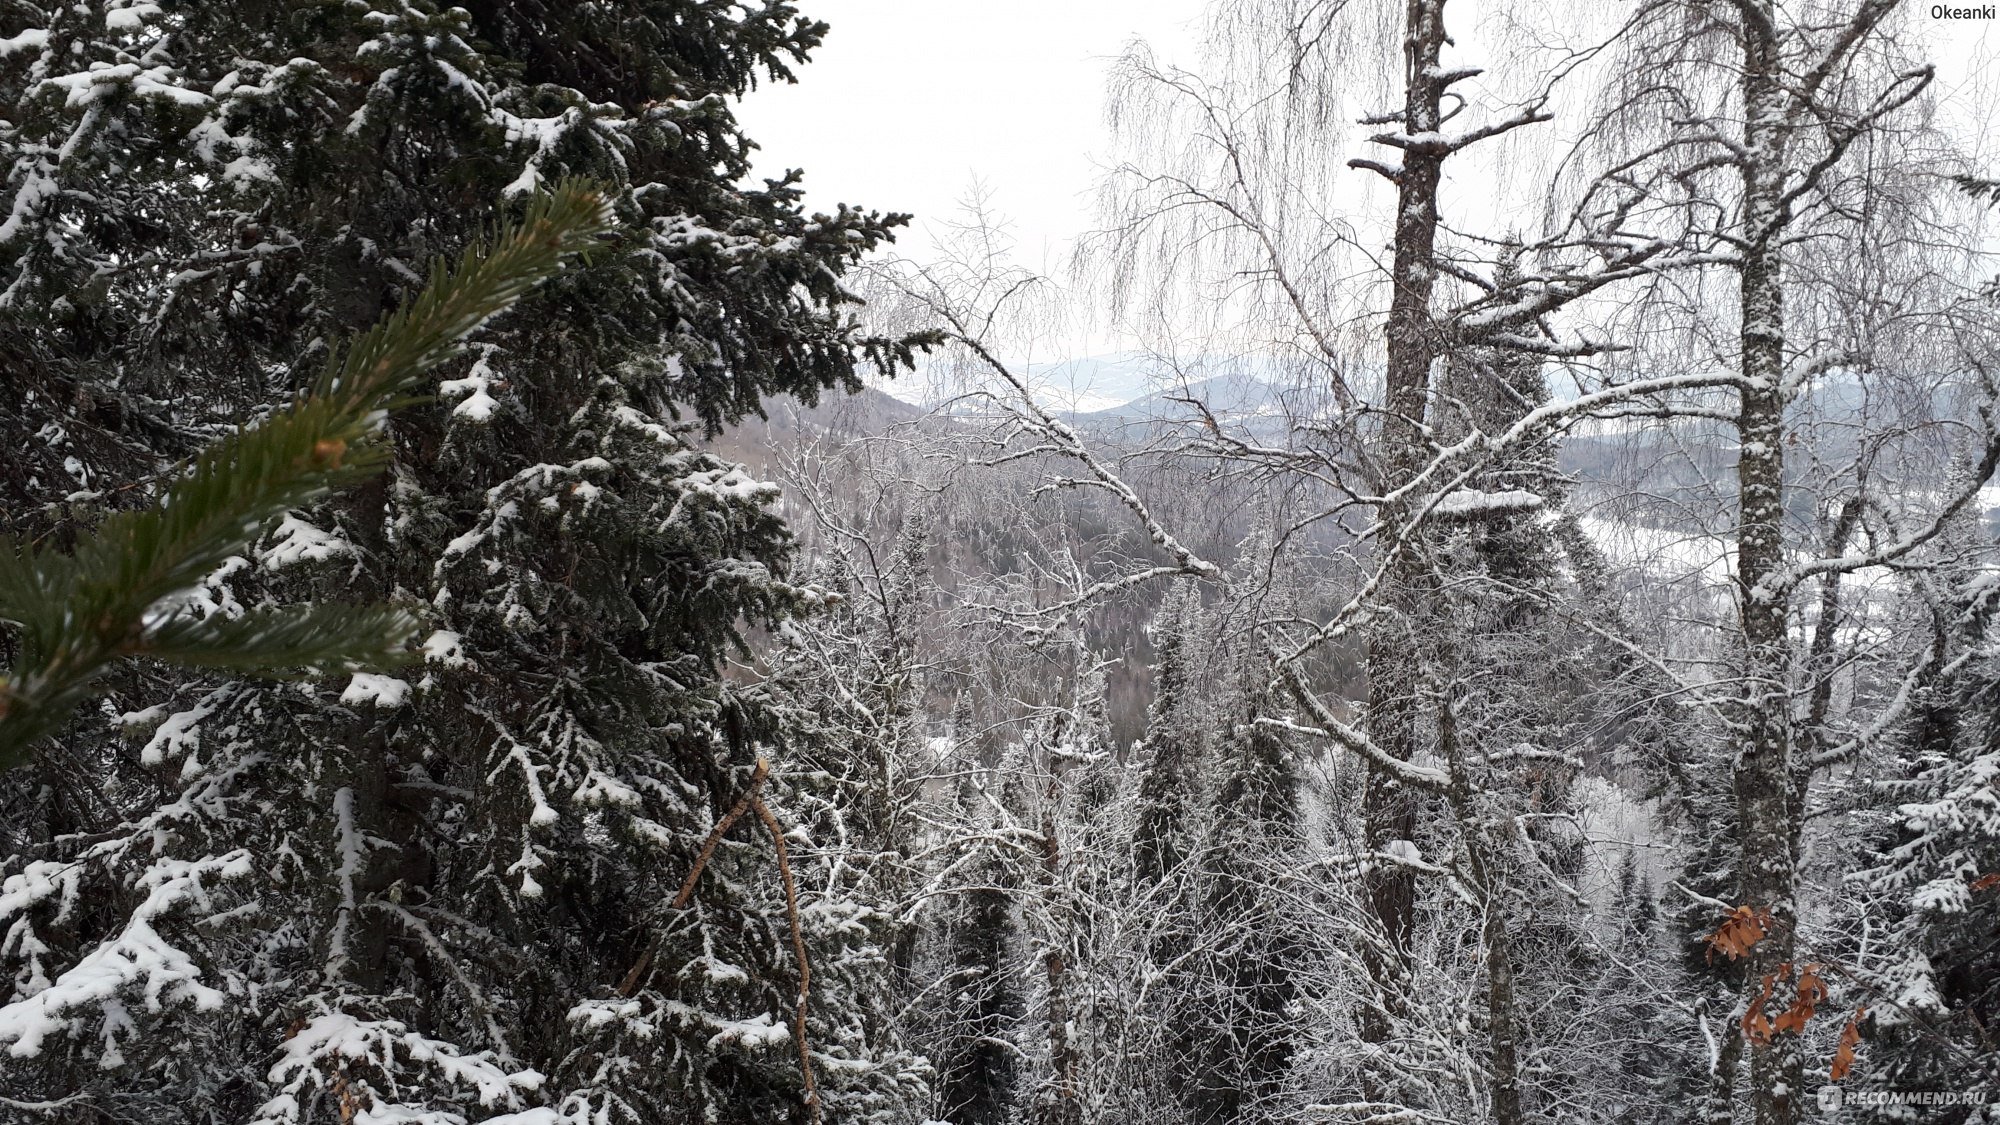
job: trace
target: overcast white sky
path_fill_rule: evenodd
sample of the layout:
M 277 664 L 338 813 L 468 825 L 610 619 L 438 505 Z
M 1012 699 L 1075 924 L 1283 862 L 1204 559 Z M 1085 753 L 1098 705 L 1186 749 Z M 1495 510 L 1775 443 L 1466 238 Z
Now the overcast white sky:
M 809 203 L 824 207 L 842 201 L 948 220 L 977 176 L 992 190 L 994 207 L 1014 220 L 1023 264 L 1054 269 L 1068 242 L 1089 226 L 1095 170 L 1091 157 L 1107 150 L 1103 108 L 1108 61 L 1139 35 L 1168 57 L 1188 56 L 1202 0 L 806 0 L 800 8 L 833 28 L 812 62 L 799 70 L 799 85 L 761 88 L 740 107 L 747 134 L 760 144 L 759 167 L 805 169 Z M 930 241 L 920 229 L 905 249 L 919 255 Z

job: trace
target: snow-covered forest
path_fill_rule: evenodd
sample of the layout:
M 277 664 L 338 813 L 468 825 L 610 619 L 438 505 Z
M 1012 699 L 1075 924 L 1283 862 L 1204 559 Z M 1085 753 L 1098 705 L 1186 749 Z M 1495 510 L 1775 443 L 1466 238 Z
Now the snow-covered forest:
M 803 0 L 0 0 L 0 780 L 0 1122 L 69 1125 L 1124 1125 L 2000 1122 L 2000 157 L 1935 55 L 1967 11 L 1888 0 L 1211 0 L 1186 58 L 1135 41 L 1101 65 L 1112 148 L 1094 183 L 1095 228 L 1055 265 L 1030 270 L 986 194 L 917 234 L 895 197 L 829 208 L 761 157 L 738 112 L 761 88 L 811 82 L 829 28 Z M 927 157 L 891 120 L 850 122 L 852 143 L 889 171 Z

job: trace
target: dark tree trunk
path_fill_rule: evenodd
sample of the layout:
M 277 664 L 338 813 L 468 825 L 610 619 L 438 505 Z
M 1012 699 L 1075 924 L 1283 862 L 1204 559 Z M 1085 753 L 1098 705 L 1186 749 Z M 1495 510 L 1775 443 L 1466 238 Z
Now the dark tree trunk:
M 1433 366 L 1439 352 L 1431 311 L 1436 269 L 1433 261 L 1444 151 L 1413 147 L 1406 150 L 1399 179 L 1391 303 L 1386 326 L 1388 413 L 1381 436 L 1382 491 L 1392 490 L 1417 472 L 1429 457 L 1423 436 Z M 1385 577 L 1385 615 L 1368 637 L 1369 737 L 1396 759 L 1410 761 L 1418 746 L 1417 655 L 1427 629 L 1429 598 L 1428 562 L 1416 544 L 1408 542 L 1390 562 Z M 1434 132 L 1440 127 L 1445 84 L 1438 65 L 1446 36 L 1443 19 L 1445 0 L 1409 0 L 1406 28 L 1406 103 L 1401 116 L 1404 132 L 1414 135 Z M 1387 946 L 1369 948 L 1365 956 L 1374 984 L 1393 1013 L 1406 975 L 1403 965 L 1414 917 L 1414 878 L 1407 870 L 1377 868 L 1367 876 L 1367 897 Z M 1415 837 L 1419 796 L 1380 771 L 1372 773 L 1364 798 L 1364 829 L 1370 850 Z M 1364 1006 L 1359 1023 L 1364 1040 L 1382 1043 L 1392 1031 L 1382 1013 Z M 1385 504 L 1380 516 L 1391 544 L 1409 520 L 1407 503 Z

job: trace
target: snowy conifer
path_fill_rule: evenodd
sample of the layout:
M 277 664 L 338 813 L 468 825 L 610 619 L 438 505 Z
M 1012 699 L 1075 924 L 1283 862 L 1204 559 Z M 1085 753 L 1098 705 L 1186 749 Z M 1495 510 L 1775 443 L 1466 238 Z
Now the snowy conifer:
M 671 905 L 710 831 L 750 785 L 760 752 L 778 764 L 761 797 L 779 833 L 806 825 L 811 807 L 785 770 L 788 733 L 761 692 L 723 679 L 719 665 L 759 626 L 811 609 L 819 595 L 786 579 L 791 539 L 771 508 L 777 490 L 698 447 L 700 434 L 756 410 L 763 395 L 853 389 L 861 356 L 892 364 L 907 348 L 859 334 L 838 278 L 895 220 L 849 210 L 809 217 L 791 180 L 745 188 L 748 150 L 730 107 L 759 78 L 785 79 L 825 30 L 785 5 L 742 11 L 691 2 L 439 5 L 424 1 L 238 4 L 92 2 L 10 8 L 0 29 L 6 220 L 0 243 L 10 437 L 50 435 L 9 484 L 46 529 L 88 525 L 130 498 L 107 487 L 163 468 L 218 426 L 290 398 L 338 340 L 412 300 L 425 261 L 471 243 L 494 208 L 572 174 L 600 183 L 624 233 L 591 264 L 545 288 L 442 374 L 440 403 L 395 418 L 389 472 L 324 504 L 302 504 L 269 538 L 200 579 L 201 595 L 220 607 L 408 598 L 429 615 L 420 668 L 285 686 L 148 671 L 105 681 L 109 702 L 62 733 L 38 764 L 9 776 L 8 870 L 0 927 L 33 919 L 35 939 L 6 944 L 9 1096 L 78 1101 L 147 1121 L 302 1122 L 336 1116 L 433 1122 L 899 1120 L 922 1100 L 922 1070 L 849 1002 L 882 966 L 870 909 L 808 880 L 794 914 L 772 836 L 753 820 L 722 837 L 683 909 Z M 103 784 L 70 800 L 29 800 L 81 765 Z

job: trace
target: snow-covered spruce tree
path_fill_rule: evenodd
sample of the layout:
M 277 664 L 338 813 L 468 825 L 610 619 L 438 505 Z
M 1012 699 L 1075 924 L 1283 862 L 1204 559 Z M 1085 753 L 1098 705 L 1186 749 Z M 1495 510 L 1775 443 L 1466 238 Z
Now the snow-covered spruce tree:
M 1199 858 L 1196 934 L 1200 941 L 1182 1002 L 1190 1069 L 1181 1094 L 1187 1120 L 1200 1125 L 1295 1119 L 1296 1108 L 1283 1104 L 1294 1047 L 1294 979 L 1310 942 L 1291 902 L 1295 890 L 1285 884 L 1307 860 L 1300 830 L 1296 752 L 1285 735 L 1256 721 L 1271 711 L 1268 664 L 1257 653 L 1238 670 L 1236 721 L 1226 738 L 1217 740 L 1206 836 Z
M 1590 1006 L 1597 1022 L 1586 1037 L 1595 1064 L 1585 1078 L 1599 1120 L 1661 1125 L 1685 1119 L 1689 1107 L 1698 1105 L 1703 1086 L 1697 1043 L 1690 1043 L 1679 1021 L 1664 1018 L 1669 1007 L 1661 997 L 1673 998 L 1682 991 L 1673 951 L 1663 943 L 1656 892 L 1649 877 L 1640 870 L 1633 850 L 1625 851 L 1609 908 L 1615 929 L 1602 944 L 1612 969 L 1601 977 Z
M 1199 590 L 1190 582 L 1176 582 L 1165 595 L 1151 627 L 1155 694 L 1148 714 L 1143 751 L 1144 761 L 1132 850 L 1136 876 L 1142 885 L 1156 885 L 1174 875 L 1189 857 L 1206 736 L 1199 671 L 1202 613 Z
M 1319 955 L 1296 904 L 1302 870 L 1311 865 L 1301 828 L 1297 750 L 1274 722 L 1273 664 L 1258 642 L 1264 620 L 1293 620 L 1307 580 L 1301 558 L 1276 544 L 1283 525 L 1268 497 L 1259 500 L 1250 531 L 1236 547 L 1245 568 L 1270 568 L 1265 584 L 1247 583 L 1245 593 L 1204 612 L 1193 584 L 1170 586 L 1154 621 L 1156 694 L 1149 716 L 1147 743 L 1155 751 L 1141 766 L 1132 851 L 1142 859 L 1158 837 L 1176 841 L 1176 860 L 1156 873 L 1137 868 L 1129 890 L 1146 939 L 1132 948 L 1140 972 L 1124 1020 L 1158 1025 L 1146 1081 L 1134 1081 L 1136 1118 L 1207 1125 L 1293 1119 L 1299 1111 L 1289 1072 L 1296 1038 L 1295 979 L 1303 960 Z
M 496 204 L 570 173 L 600 182 L 627 234 L 493 329 L 441 387 L 447 402 L 395 419 L 393 469 L 374 483 L 287 519 L 270 541 L 205 576 L 196 596 L 225 616 L 265 603 L 411 598 L 429 606 L 428 663 L 413 675 L 275 686 L 147 669 L 105 684 L 111 699 L 8 780 L 4 906 L 6 1098 L 50 1104 L 50 1120 L 245 1121 L 780 1121 L 810 1117 L 792 1021 L 804 986 L 771 841 L 754 821 L 721 843 L 684 910 L 669 907 L 710 829 L 746 785 L 760 747 L 780 763 L 762 796 L 781 827 L 799 822 L 777 724 L 759 691 L 723 680 L 717 666 L 753 623 L 806 609 L 815 594 L 785 581 L 789 536 L 768 507 L 776 491 L 691 445 L 692 434 L 755 410 L 762 395 L 854 387 L 860 357 L 894 363 L 900 345 L 859 336 L 838 281 L 848 262 L 889 235 L 892 217 L 803 214 L 790 181 L 744 189 L 748 148 L 728 108 L 761 75 L 785 79 L 825 30 L 787 5 L 350 2 L 87 2 L 0 10 L 1 325 L 8 441 L 31 451 L 8 472 L 9 510 L 57 539 L 144 491 L 106 488 L 164 466 L 215 427 L 290 397 L 338 340 L 410 299 L 422 261 L 468 244 Z M 867 909 L 797 871 L 811 980 L 807 1036 L 828 1120 L 901 1120 L 922 1100 L 921 1070 L 862 1016 L 882 959 Z
M 1438 572 L 1458 580 L 1437 592 L 1442 620 L 1456 622 L 1455 636 L 1434 642 L 1437 742 L 1452 781 L 1448 793 L 1462 863 L 1482 908 L 1486 981 L 1485 1028 L 1492 1117 L 1502 1125 L 1515 1125 L 1543 1099 L 1522 1072 L 1535 1044 L 1528 1011 L 1575 1009 L 1556 993 L 1574 974 L 1574 948 L 1551 860 L 1573 875 L 1575 864 L 1557 856 L 1574 844 L 1568 791 L 1581 764 L 1569 749 L 1568 715 L 1547 705 L 1552 698 L 1575 694 L 1560 655 L 1574 640 L 1552 626 L 1551 603 L 1560 599 L 1560 557 L 1539 518 L 1542 508 L 1560 506 L 1563 491 L 1549 443 L 1537 442 L 1492 465 L 1471 483 L 1497 507 L 1475 507 L 1433 532 Z M 1448 365 L 1440 386 L 1440 426 L 1453 430 L 1500 431 L 1548 399 L 1539 357 L 1497 349 L 1474 349 Z M 1494 667 L 1519 668 L 1513 677 L 1481 675 Z
M 1131 1016 L 1156 1027 L 1160 1046 L 1141 1098 L 1153 1101 L 1148 1115 L 1181 1121 L 1203 1086 L 1201 1025 L 1210 1013 L 1190 1011 L 1190 1005 L 1200 1005 L 1198 967 L 1192 960 L 1200 946 L 1196 868 L 1199 836 L 1210 812 L 1203 804 L 1202 780 L 1209 750 L 1206 686 L 1200 667 L 1205 639 L 1201 591 L 1189 582 L 1177 581 L 1166 590 L 1150 627 L 1154 695 L 1147 717 L 1131 844 L 1133 906 L 1150 919 L 1148 939 L 1140 953 L 1154 987 L 1144 990 L 1149 1002 Z
M 1019 910 L 1024 859 L 996 841 L 974 852 L 963 873 L 963 888 L 929 918 L 926 928 L 934 952 L 925 987 L 934 990 L 912 1006 L 923 1026 L 926 1053 L 935 1068 L 936 1111 L 940 1119 L 963 1125 L 1003 1125 L 1013 1119 L 1019 1088 L 1019 1041 L 1024 1011 Z M 979 799 L 967 785 L 962 810 L 970 819 L 989 820 L 992 810 L 974 806 Z
M 1475 1026 L 1483 1032 L 1481 1058 L 1493 1120 L 1508 1125 L 1557 1111 L 1590 1114 L 1583 1085 L 1600 1061 L 1592 1035 L 1593 998 L 1586 982 L 1615 968 L 1600 953 L 1578 886 L 1589 858 L 1574 786 L 1587 768 L 1613 766 L 1619 748 L 1603 734 L 1630 718 L 1635 692 L 1625 678 L 1613 620 L 1603 621 L 1595 589 L 1577 578 L 1602 570 L 1603 560 L 1566 507 L 1572 483 L 1559 471 L 1553 439 L 1524 441 L 1470 476 L 1422 547 L 1440 582 L 1435 597 L 1441 627 L 1431 645 L 1425 707 L 1432 712 L 1437 751 L 1449 776 L 1447 862 L 1479 906 L 1486 995 Z M 1434 424 L 1445 439 L 1506 431 L 1550 400 L 1543 359 L 1528 340 L 1518 346 L 1468 348 L 1450 358 L 1439 378 Z M 1445 886 L 1428 878 L 1424 892 L 1446 910 Z M 1503 254 L 1498 279 L 1512 285 L 1517 272 Z
M 799 764 L 812 767 L 819 789 L 805 803 L 820 813 L 819 846 L 839 856 L 831 870 L 855 884 L 855 896 L 896 912 L 888 928 L 893 977 L 876 1002 L 894 1015 L 895 1027 L 931 1066 L 929 1114 L 962 1125 L 1005 1125 L 1016 1089 L 1016 1027 L 1022 1016 L 1017 918 L 1024 860 L 1006 837 L 1005 813 L 988 800 L 978 753 L 972 695 L 960 690 L 940 739 L 924 738 L 926 669 L 942 655 L 932 615 L 936 589 L 929 557 L 934 516 L 916 503 L 898 515 L 852 503 L 861 478 L 841 478 L 794 463 L 787 472 L 788 493 L 804 498 L 820 534 L 821 585 L 840 596 L 837 606 L 787 627 L 774 684 L 794 724 L 811 734 Z M 939 800 L 923 798 L 942 772 L 956 781 Z
M 1949 608 L 1957 611 L 1950 638 L 1955 653 L 1907 721 L 1893 749 L 1910 776 L 1876 783 L 1901 802 L 1878 864 L 1852 878 L 1887 902 L 1887 941 L 1877 937 L 1862 968 L 1870 988 L 1850 992 L 1869 1014 L 1855 1075 L 1865 1083 L 1893 1088 L 1954 1090 L 2000 1100 L 2000 1049 L 1993 1032 L 2000 1015 L 2000 884 L 2000 786 L 2000 675 L 1992 638 L 2000 587 L 1989 570 L 1969 575 Z M 1934 1111 L 1940 1121 L 1984 1120 L 1963 1107 Z M 1877 1111 L 1892 1120 L 1893 1108 Z

